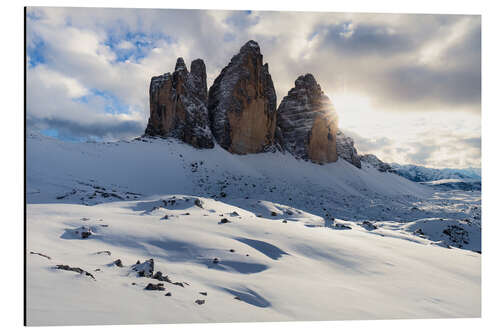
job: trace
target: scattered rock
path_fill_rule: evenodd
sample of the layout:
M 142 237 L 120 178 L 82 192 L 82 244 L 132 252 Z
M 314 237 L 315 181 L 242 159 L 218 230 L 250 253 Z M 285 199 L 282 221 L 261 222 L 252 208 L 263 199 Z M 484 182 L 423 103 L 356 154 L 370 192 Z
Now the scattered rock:
M 194 202 L 194 204 L 200 208 L 203 208 L 203 202 L 198 198 L 196 198 Z
M 222 218 L 219 223 L 219 224 L 223 224 L 230 223 L 230 221 L 226 218 Z
M 112 263 L 118 267 L 123 267 L 123 265 L 121 259 L 118 259 L 114 261 L 114 262 Z
M 147 283 L 149 284 L 145 287 L 145 290 L 154 290 L 163 291 L 165 290 L 164 285 L 163 283 L 159 283 L 155 284 L 151 283 Z
M 171 292 L 168 292 L 164 295 L 167 296 L 172 296 Z
M 366 230 L 371 231 L 379 228 L 369 221 L 365 221 L 361 223 L 361 226 L 365 228 Z
M 448 236 L 450 241 L 454 245 L 459 248 L 462 248 L 464 244 L 469 244 L 469 233 L 463 228 L 459 226 L 455 225 L 451 225 L 444 229 L 442 233 Z
M 140 277 L 152 277 L 154 270 L 154 259 L 150 259 L 141 264 L 139 260 L 135 265 L 132 265 L 132 270 L 136 271 Z
M 110 256 L 111 254 L 111 252 L 107 250 L 103 251 L 99 251 L 95 253 L 97 255 L 102 254 L 106 254 Z
M 207 292 L 199 292 L 199 294 L 206 296 L 207 296 Z
M 55 269 L 65 270 L 68 271 L 72 271 L 76 272 L 80 274 L 85 274 L 86 276 L 90 276 L 91 278 L 95 280 L 95 277 L 90 273 L 78 267 L 71 267 L 68 265 L 57 265 L 56 264 Z
M 75 234 L 80 236 L 81 239 L 85 239 L 89 238 L 92 234 L 92 232 L 90 228 L 81 226 L 83 227 L 78 228 L 75 230 L 74 231 Z
M 214 258 L 212 262 L 214 263 L 212 264 L 217 264 L 221 261 L 217 258 Z
M 50 260 L 51 260 L 51 257 L 41 253 L 30 251 L 30 254 L 38 255 Z
M 234 253 L 236 251 L 234 249 L 230 249 L 229 251 Z
M 272 211 L 271 214 L 271 216 L 277 216 L 278 214 L 276 212 Z
M 201 305 L 205 303 L 205 300 L 203 300 L 197 299 L 195 302 L 196 304 Z
M 164 281 L 169 283 L 173 283 L 168 276 L 168 275 L 163 276 L 161 271 L 157 271 L 152 277 L 152 278 L 160 281 Z
M 345 224 L 340 223 L 336 222 L 338 223 L 333 223 L 332 226 L 333 229 L 342 230 L 348 230 L 352 229 L 351 227 Z

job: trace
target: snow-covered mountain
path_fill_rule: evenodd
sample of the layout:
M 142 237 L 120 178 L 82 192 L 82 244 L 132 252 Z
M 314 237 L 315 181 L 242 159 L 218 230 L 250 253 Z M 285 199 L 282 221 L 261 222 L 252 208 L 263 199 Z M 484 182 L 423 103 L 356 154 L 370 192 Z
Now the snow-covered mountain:
M 437 169 L 414 165 L 402 165 L 395 163 L 391 163 L 392 168 L 396 171 L 396 173 L 406 178 L 416 182 L 427 182 L 446 179 L 459 179 L 479 181 L 481 180 L 481 168 L 454 169 L 450 168 Z
M 274 152 L 235 156 L 217 145 L 212 149 L 201 150 L 172 139 L 141 138 L 136 140 L 98 143 L 65 142 L 33 133 L 27 136 L 27 320 L 30 325 L 157 323 L 402 318 L 477 317 L 481 310 L 481 192 L 441 191 L 365 164 L 360 169 L 340 158 L 336 163 L 321 165 L 298 159 L 288 153 Z

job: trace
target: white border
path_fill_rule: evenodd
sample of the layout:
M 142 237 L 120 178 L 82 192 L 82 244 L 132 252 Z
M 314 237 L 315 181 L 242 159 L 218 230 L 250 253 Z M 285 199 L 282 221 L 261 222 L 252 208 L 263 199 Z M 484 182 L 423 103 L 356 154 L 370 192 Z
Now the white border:
M 499 165 L 498 148 L 500 140 L 498 127 L 500 123 L 498 103 L 500 90 L 498 64 L 500 60 L 499 47 L 500 17 L 497 4 L 492 1 L 427 0 L 409 1 L 392 1 L 388 0 L 366 1 L 357 0 L 341 1 L 309 0 L 305 1 L 287 0 L 273 1 L 257 0 L 238 2 L 228 0 L 194 1 L 189 0 L 179 1 L 113 1 L 105 0 L 69 1 L 32 1 L 3 3 L 1 11 L 2 36 L 1 71 L 1 125 L 2 185 L 0 192 L 1 211 L 0 220 L 2 224 L 0 243 L 2 247 L 0 254 L 2 293 L 0 297 L 2 304 L 0 324 L 6 332 L 22 330 L 23 290 L 22 252 L 23 248 L 23 141 L 23 6 L 60 6 L 170 8 L 243 9 L 354 12 L 470 14 L 482 14 L 483 96 L 482 103 L 483 183 L 483 319 L 360 321 L 267 323 L 247 324 L 215 324 L 114 326 L 29 328 L 33 330 L 47 332 L 67 330 L 74 332 L 102 331 L 117 332 L 134 332 L 138 330 L 189 332 L 228 332 L 273 331 L 302 332 L 309 329 L 318 332 L 346 331 L 361 332 L 488 332 L 500 328 L 498 303 L 499 295 L 499 273 L 498 245 L 500 236 L 498 206 L 499 197 L 495 191 L 500 188 L 498 176 Z

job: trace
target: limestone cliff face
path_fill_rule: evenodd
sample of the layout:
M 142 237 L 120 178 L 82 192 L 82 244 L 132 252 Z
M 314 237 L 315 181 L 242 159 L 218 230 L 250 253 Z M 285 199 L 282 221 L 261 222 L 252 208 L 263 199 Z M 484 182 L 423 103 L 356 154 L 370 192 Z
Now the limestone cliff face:
M 344 159 L 350 163 L 358 168 L 361 168 L 361 158 L 358 154 L 357 150 L 354 145 L 354 140 L 343 133 L 339 130 L 337 133 L 337 150 L 338 156 Z
M 182 58 L 178 58 L 174 72 L 151 78 L 149 96 L 150 94 L 150 116 L 145 134 L 152 136 L 175 137 L 197 148 L 214 148 L 213 136 L 210 131 L 208 119 L 206 73 L 205 65 L 202 59 L 194 60 L 191 64 L 191 72 L 188 71 Z
M 209 91 L 208 104 L 210 127 L 215 138 L 220 145 L 231 153 L 242 154 L 262 152 L 273 145 L 274 141 L 276 122 L 276 96 L 272 79 L 269 73 L 267 64 L 263 65 L 263 58 L 258 44 L 253 41 L 249 41 L 241 48 L 239 53 L 232 57 L 230 63 L 226 66 L 215 80 Z
M 319 85 L 311 73 L 298 77 L 295 83 L 295 87 L 291 89 L 281 102 L 277 112 L 277 140 L 281 147 L 298 157 L 318 163 L 329 163 L 337 161 L 338 158 L 336 140 L 336 136 L 338 124 L 336 113 L 332 104 L 328 97 L 324 94 Z

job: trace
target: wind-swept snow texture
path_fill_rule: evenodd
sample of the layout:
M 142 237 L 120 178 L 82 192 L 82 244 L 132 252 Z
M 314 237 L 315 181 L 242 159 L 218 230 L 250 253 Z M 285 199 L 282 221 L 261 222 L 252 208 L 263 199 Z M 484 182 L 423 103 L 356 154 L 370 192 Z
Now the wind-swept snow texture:
M 327 165 L 312 164 L 281 153 L 233 155 L 218 146 L 210 150 L 199 150 L 172 139 L 144 139 L 106 143 L 68 143 L 31 133 L 27 138 L 27 319 L 28 325 L 64 325 L 260 321 L 478 317 L 481 313 L 481 200 L 479 191 L 441 191 L 365 165 L 359 169 L 343 160 Z

